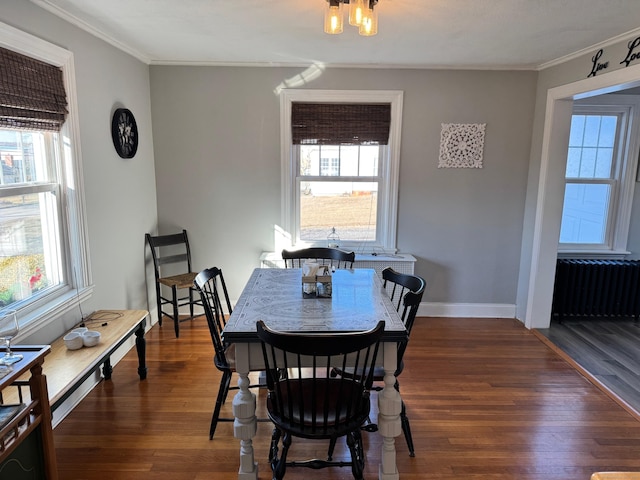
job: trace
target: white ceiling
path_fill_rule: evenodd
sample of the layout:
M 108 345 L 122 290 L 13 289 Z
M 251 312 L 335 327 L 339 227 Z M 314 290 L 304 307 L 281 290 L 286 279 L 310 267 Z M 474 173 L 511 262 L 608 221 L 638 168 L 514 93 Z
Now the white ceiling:
M 640 34 L 640 0 L 378 0 L 379 34 L 373 37 L 360 37 L 355 28 L 346 24 L 342 35 L 323 34 L 323 12 L 327 0 L 30 0 L 150 64 L 288 65 L 363 66 L 425 68 L 480 68 L 539 69 L 576 54 L 593 51 L 609 42 Z

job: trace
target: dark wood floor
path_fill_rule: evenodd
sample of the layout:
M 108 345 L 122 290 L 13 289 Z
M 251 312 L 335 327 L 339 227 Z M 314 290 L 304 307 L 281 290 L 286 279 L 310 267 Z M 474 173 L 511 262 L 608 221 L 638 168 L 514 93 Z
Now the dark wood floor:
M 640 323 L 633 320 L 618 318 L 587 318 L 566 319 L 561 322 L 554 321 L 548 329 L 539 329 L 540 332 L 597 380 L 640 416 Z
M 592 472 L 607 470 L 640 470 L 640 422 L 601 391 L 518 321 L 503 319 L 467 319 L 419 318 L 414 328 L 400 385 L 414 434 L 416 458 L 409 457 L 402 437 L 396 439 L 400 479 L 547 480 L 588 480 Z M 156 326 L 147 334 L 148 379 L 140 383 L 136 375 L 137 361 L 134 349 L 114 369 L 113 380 L 100 383 L 54 431 L 60 479 L 172 480 L 237 479 L 239 443 L 229 422 L 220 425 L 213 441 L 208 440 L 209 421 L 220 378 L 212 363 L 213 350 L 203 319 L 182 324 L 180 340 L 176 340 L 169 322 L 162 328 Z M 271 478 L 266 461 L 271 427 L 261 422 L 253 442 L 262 480 Z M 349 469 L 315 470 L 288 468 L 286 479 L 350 479 Z M 382 445 L 379 434 L 365 434 L 366 462 L 365 479 L 375 479 Z M 327 445 L 297 440 L 291 450 L 297 456 L 325 454 Z M 258 399 L 258 416 L 264 415 L 263 397 Z M 341 444 L 336 456 L 347 455 Z M 223 412 L 230 415 L 231 398 Z

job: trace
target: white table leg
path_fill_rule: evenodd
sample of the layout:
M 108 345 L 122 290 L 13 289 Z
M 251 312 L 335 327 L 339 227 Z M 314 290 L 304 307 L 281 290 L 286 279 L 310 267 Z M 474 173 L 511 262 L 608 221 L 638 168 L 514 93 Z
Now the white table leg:
M 379 469 L 379 480 L 395 480 L 399 479 L 399 474 L 397 470 L 396 460 L 395 437 L 399 436 L 402 432 L 400 416 L 401 410 L 401 398 L 399 392 L 393 387 L 396 380 L 394 374 L 396 369 L 397 357 L 397 344 L 388 342 L 383 344 L 384 354 L 384 387 L 378 396 L 378 405 L 379 409 L 378 424 L 379 431 L 383 438 L 383 442 L 381 454 L 381 461 Z
M 249 390 L 250 381 L 248 377 L 249 369 L 249 345 L 246 343 L 236 343 L 236 370 L 239 376 L 238 385 L 240 389 L 233 399 L 233 413 L 235 418 L 234 425 L 234 436 L 240 440 L 240 465 L 238 475 L 238 480 L 258 480 L 258 465 L 254 458 L 252 439 L 256 434 L 257 429 L 256 406 L 256 397 L 254 393 Z

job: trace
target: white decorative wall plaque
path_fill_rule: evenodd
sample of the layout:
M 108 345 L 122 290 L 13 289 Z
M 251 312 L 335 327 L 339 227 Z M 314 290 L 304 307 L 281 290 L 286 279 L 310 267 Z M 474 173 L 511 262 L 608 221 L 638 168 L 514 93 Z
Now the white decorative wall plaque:
M 439 160 L 438 168 L 482 168 L 483 153 L 485 130 L 486 124 L 441 124 L 441 136 Z

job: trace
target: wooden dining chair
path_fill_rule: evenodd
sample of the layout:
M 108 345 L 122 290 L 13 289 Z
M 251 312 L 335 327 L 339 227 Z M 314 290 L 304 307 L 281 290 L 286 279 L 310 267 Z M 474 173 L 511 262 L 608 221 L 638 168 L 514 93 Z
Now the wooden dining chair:
M 400 273 L 387 266 L 382 272 L 383 280 L 383 286 L 390 297 L 391 301 L 403 320 L 409 338 L 419 306 L 422 300 L 426 285 L 425 279 L 416 275 Z M 400 418 L 403 432 L 411 458 L 416 456 L 409 422 L 404 401 L 402 401 Z M 398 343 L 397 362 L 397 368 L 395 372 L 396 380 L 394 387 L 399 391 L 399 383 L 398 379 L 404 368 L 403 356 L 408 345 L 408 341 Z M 384 382 L 384 370 L 381 366 L 374 369 L 374 383 Z M 334 368 L 331 374 L 351 376 L 353 371 L 350 367 L 344 371 Z M 377 431 L 377 425 L 369 422 L 363 428 L 368 431 Z M 383 387 L 373 385 L 372 390 L 381 391 Z M 333 456 L 333 443 L 329 451 L 329 457 Z
M 283 249 L 281 254 L 287 268 L 301 268 L 305 261 L 310 260 L 323 265 L 328 265 L 337 269 L 351 269 L 355 260 L 355 253 L 336 248 L 322 247 L 311 247 L 297 250 L 289 250 Z
M 190 318 L 194 318 L 194 305 L 203 305 L 194 289 L 193 282 L 198 272 L 192 272 L 190 247 L 187 232 L 183 228 L 182 233 L 154 236 L 148 233 L 144 236 L 151 251 L 154 265 L 155 284 L 158 316 L 158 322 L 162 326 L 163 315 L 173 319 L 176 338 L 179 338 L 179 307 L 189 305 Z M 170 289 L 170 296 L 165 296 L 162 291 L 162 285 Z M 187 290 L 187 295 L 179 296 L 179 290 Z M 165 305 L 171 305 L 171 310 L 163 309 Z M 169 270 L 168 275 L 163 275 L 162 270 Z
M 214 365 L 222 373 L 214 410 L 211 421 L 209 436 L 213 439 L 218 422 L 231 422 L 235 419 L 231 417 L 225 418 L 220 417 L 221 409 L 226 400 L 229 390 L 237 390 L 239 386 L 230 386 L 232 376 L 235 371 L 235 348 L 233 344 L 225 345 L 222 339 L 222 332 L 226 324 L 225 312 L 228 316 L 233 312 L 222 270 L 213 266 L 198 273 L 194 281 L 194 285 L 199 294 L 204 307 L 207 324 L 209 329 L 214 348 Z M 248 387 L 254 388 L 266 385 L 255 384 Z
M 283 479 L 287 466 L 298 466 L 316 469 L 335 466 L 351 466 L 354 478 L 362 480 L 365 460 L 360 427 L 370 415 L 370 390 L 373 380 L 373 372 L 385 324 L 381 320 L 374 328 L 366 332 L 340 333 L 306 333 L 273 331 L 260 320 L 257 324 L 257 335 L 261 341 L 267 378 L 267 409 L 269 417 L 275 426 L 271 442 L 269 457 L 274 479 Z M 335 444 L 336 438 L 345 437 L 351 456 L 351 462 L 335 462 L 316 458 L 303 461 L 288 461 L 287 457 L 293 437 L 327 440 Z M 358 374 L 350 377 L 331 377 L 330 372 L 333 365 L 344 367 L 351 365 Z
M 426 286 L 425 280 L 420 276 L 396 272 L 391 267 L 387 267 L 382 272 L 384 288 L 389 292 L 390 297 L 401 317 L 407 330 L 407 341 L 398 343 L 397 369 L 395 373 L 396 379 L 395 387 L 399 392 L 399 383 L 398 379 L 404 368 L 404 356 L 410 337 L 412 329 Z M 416 455 L 409 422 L 404 401 L 402 401 L 401 418 L 402 428 L 411 458 Z M 374 382 L 382 382 L 384 378 L 384 369 L 378 368 L 374 375 Z M 382 390 L 377 386 L 375 390 Z
M 382 271 L 383 285 L 393 304 L 399 313 L 401 310 L 404 294 L 409 291 L 419 293 L 424 291 L 426 283 L 422 277 L 416 275 L 397 272 L 392 267 L 387 267 Z M 405 313 L 404 308 L 402 313 L 403 319 Z M 412 323 L 409 327 L 412 327 Z

